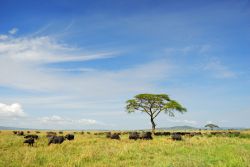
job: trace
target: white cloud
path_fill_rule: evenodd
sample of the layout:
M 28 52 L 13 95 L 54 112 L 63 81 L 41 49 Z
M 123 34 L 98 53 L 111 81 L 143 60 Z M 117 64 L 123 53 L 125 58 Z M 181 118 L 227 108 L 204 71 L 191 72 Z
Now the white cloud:
M 113 56 L 116 52 L 109 52 L 89 53 L 85 53 L 78 48 L 73 48 L 66 45 L 58 42 L 54 39 L 48 36 L 41 36 L 43 37 L 13 38 L 0 42 L 0 54 L 1 54 L 15 61 L 30 62 L 41 64 L 48 63 L 62 62 L 75 61 L 87 61 L 97 59 L 109 58 Z
M 65 118 L 55 115 L 54 115 L 50 117 L 46 117 L 38 118 L 38 120 L 42 123 L 47 124 L 60 125 L 60 124 L 65 126 L 66 125 L 100 125 L 104 123 L 102 123 L 92 119 L 77 119 Z
M 220 61 L 216 59 L 214 60 L 213 60 L 207 63 L 203 68 L 203 70 L 207 71 L 211 71 L 216 78 L 234 78 L 236 77 L 236 73 L 232 71 L 227 67 L 220 62 Z
M 47 71 L 60 72 L 91 72 L 98 71 L 96 69 L 92 68 L 50 68 L 46 69 Z
M 186 120 L 174 119 L 169 119 L 170 122 L 179 123 L 184 123 L 196 125 L 197 123 L 197 121 L 192 120 L 188 120 L 184 119 Z
M 0 85 L 15 88 L 42 91 L 70 91 L 71 94 L 81 94 L 95 96 L 99 94 L 113 94 L 110 92 L 122 93 L 145 90 L 151 87 L 152 89 L 153 82 L 166 77 L 172 67 L 165 61 L 159 61 L 141 65 L 126 69 L 121 70 L 101 71 L 95 69 L 85 68 L 84 67 L 72 69 L 60 68 L 62 69 L 55 68 L 55 69 L 44 66 L 48 63 L 58 62 L 81 61 L 87 61 L 91 60 L 109 58 L 113 56 L 115 52 L 105 52 L 86 54 L 84 52 L 81 48 L 74 48 L 58 42 L 58 41 L 47 36 L 41 37 L 15 38 L 5 41 L 0 41 Z M 67 75 L 64 74 L 73 71 L 81 72 L 78 76 Z
M 21 95 L 17 97 L 12 97 L 11 100 L 15 99 L 24 105 L 29 107 L 29 111 L 46 109 L 46 115 L 53 115 L 53 110 L 76 111 L 78 117 L 82 113 L 96 113 L 95 117 L 98 117 L 98 112 L 103 116 L 102 112 L 117 111 L 123 112 L 124 106 L 124 99 L 132 96 L 137 93 L 154 92 L 158 90 L 157 84 L 159 80 L 165 79 L 169 74 L 173 67 L 166 60 L 137 65 L 129 68 L 117 70 L 102 70 L 82 67 L 72 68 L 46 67 L 47 63 L 77 61 L 83 61 L 108 58 L 113 57 L 115 52 L 92 52 L 90 54 L 80 48 L 75 48 L 59 42 L 55 39 L 48 36 L 40 37 L 25 37 L 19 38 L 13 37 L 4 41 L 0 41 L 0 85 L 5 87 L 23 91 L 29 90 L 35 93 L 39 92 L 38 96 L 33 95 L 25 97 Z M 104 125 L 100 122 L 92 119 L 75 119 L 62 117 L 56 115 L 49 117 L 33 118 L 45 127 L 58 127 L 57 125 L 72 127 L 81 127 L 81 125 Z M 4 102 L 10 102 L 9 96 Z M 77 75 L 70 74 L 77 71 Z M 105 102 L 115 100 L 115 102 Z
M 76 120 L 77 123 L 87 125 L 99 124 L 101 124 L 96 121 L 97 120 L 89 119 L 79 119 L 81 120 Z
M 177 54 L 180 55 L 187 55 L 191 53 L 196 53 L 203 54 L 209 52 L 211 49 L 211 45 L 207 44 L 203 44 L 205 45 L 191 45 L 183 47 L 175 48 L 171 47 L 173 48 L 165 48 L 164 50 L 167 55 Z
M 9 104 L 0 103 L 0 116 L 6 118 L 6 117 L 9 118 L 22 117 L 26 115 L 23 111 L 22 107 L 19 103 L 15 103 L 8 105 Z
M 13 28 L 7 32 L 10 32 L 8 33 L 14 35 L 15 34 L 19 31 L 18 30 L 17 28 Z
M 9 38 L 7 37 L 9 36 L 5 35 L 0 34 L 0 40 L 5 40 Z

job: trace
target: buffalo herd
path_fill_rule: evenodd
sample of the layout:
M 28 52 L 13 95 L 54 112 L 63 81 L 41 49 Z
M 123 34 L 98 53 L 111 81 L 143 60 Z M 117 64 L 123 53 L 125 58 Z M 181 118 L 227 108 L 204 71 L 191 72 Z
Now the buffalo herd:
M 170 136 L 170 138 L 174 141 L 179 141 L 183 140 L 183 136 L 190 137 L 208 135 L 214 135 L 219 136 L 217 135 L 224 136 L 239 136 L 241 132 L 235 131 L 211 131 L 210 133 L 192 132 L 170 132 L 164 131 L 152 133 L 152 132 L 145 131 L 139 132 L 134 131 L 128 132 L 130 131 L 125 131 L 123 132 L 114 132 L 116 133 L 108 132 L 98 132 L 92 134 L 96 135 L 105 135 L 107 139 L 108 138 L 110 139 L 121 140 L 120 134 L 121 135 L 128 135 L 128 139 L 131 140 L 140 140 L 138 139 L 145 140 L 152 140 L 154 135 L 155 136 Z M 64 142 L 66 140 L 74 140 L 76 132 L 75 131 L 74 134 L 66 134 L 64 137 L 62 134 L 63 134 L 62 130 L 57 133 L 61 135 L 59 137 L 56 132 L 48 131 L 50 132 L 46 132 L 46 136 L 48 139 L 48 145 L 53 144 L 60 144 Z M 35 131 L 37 134 L 30 134 L 30 131 L 27 131 L 27 134 L 25 135 L 24 131 L 13 131 L 13 135 L 14 134 L 18 136 L 24 136 L 25 139 L 23 143 L 29 144 L 27 145 L 32 147 L 35 142 L 35 141 L 39 139 L 38 133 L 40 133 L 40 131 Z M 77 134 L 84 135 L 85 134 L 83 131 Z M 86 133 L 87 134 L 91 134 L 90 132 L 86 132 Z
M 53 144 L 51 143 L 57 144 L 61 144 L 64 140 L 68 139 L 66 140 L 74 140 L 74 135 L 72 134 L 68 134 L 64 136 L 57 136 L 57 133 L 55 132 L 46 132 L 46 136 L 48 139 L 48 145 Z M 13 131 L 13 134 L 20 136 L 24 136 L 25 139 L 23 143 L 29 144 L 27 145 L 32 147 L 35 142 L 35 140 L 38 140 L 39 136 L 35 134 L 30 134 L 29 135 L 30 131 L 28 132 L 27 130 L 27 135 L 22 131 Z M 35 131 L 36 133 L 40 133 L 40 131 Z M 60 132 L 59 134 L 61 134 Z

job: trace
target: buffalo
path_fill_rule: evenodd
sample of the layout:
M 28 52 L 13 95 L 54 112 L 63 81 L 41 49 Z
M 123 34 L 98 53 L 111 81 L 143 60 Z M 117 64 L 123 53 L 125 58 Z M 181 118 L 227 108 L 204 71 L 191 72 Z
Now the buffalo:
M 168 136 L 172 134 L 169 132 L 155 132 L 154 135 L 157 136 Z
M 23 143 L 27 143 L 29 147 L 30 146 L 34 146 L 33 145 L 35 141 L 34 140 L 34 138 L 28 138 L 30 139 L 26 139 Z
M 56 144 L 60 144 L 64 142 L 63 141 L 66 139 L 62 136 L 53 136 L 51 137 L 50 137 L 48 145 L 50 145 L 52 143 Z
M 140 138 L 139 133 L 137 132 L 131 132 L 129 135 L 129 139 L 132 140 L 136 140 Z
M 182 138 L 181 134 L 177 133 L 173 133 L 171 137 L 172 137 L 172 141 L 173 140 L 179 141 L 183 139 Z
M 32 134 L 24 136 L 24 138 L 33 138 L 37 140 L 38 139 L 38 135 Z
M 68 134 L 64 137 L 69 140 L 74 140 L 74 135 L 72 134 Z
M 110 139 L 115 139 L 120 140 L 120 137 L 118 133 L 113 133 L 115 134 L 111 134 Z
M 140 135 L 140 139 L 150 140 L 154 139 L 152 137 L 152 133 L 150 132 L 144 132 Z

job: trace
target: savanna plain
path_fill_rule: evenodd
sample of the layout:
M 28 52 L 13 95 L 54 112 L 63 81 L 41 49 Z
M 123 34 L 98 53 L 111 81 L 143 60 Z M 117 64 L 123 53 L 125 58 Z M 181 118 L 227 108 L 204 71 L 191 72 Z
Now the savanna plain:
M 66 140 L 61 144 L 52 144 L 48 146 L 48 139 L 46 136 L 46 131 L 40 131 L 38 140 L 36 140 L 33 147 L 23 143 L 25 137 L 14 135 L 12 131 L 6 130 L 0 131 L 0 167 L 37 167 L 41 166 L 52 167 L 83 167 L 87 166 L 94 167 L 142 167 L 225 167 L 250 167 L 250 130 L 244 130 L 240 131 L 240 135 L 211 135 L 209 131 L 202 131 L 202 135 L 190 137 L 191 136 L 183 136 L 183 141 L 173 141 L 170 136 L 153 136 L 153 140 L 129 140 L 128 134 L 121 134 L 121 140 L 115 140 L 106 137 L 105 134 L 93 132 L 85 133 L 69 131 L 64 131 L 63 134 L 71 133 L 75 135 L 75 139 L 70 141 Z M 31 131 L 30 134 L 35 134 L 35 131 Z

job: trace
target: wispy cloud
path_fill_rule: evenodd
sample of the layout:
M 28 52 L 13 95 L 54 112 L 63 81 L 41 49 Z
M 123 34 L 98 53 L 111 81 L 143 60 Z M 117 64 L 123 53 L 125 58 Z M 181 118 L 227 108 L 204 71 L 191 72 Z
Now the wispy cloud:
M 141 64 L 134 65 L 126 68 L 119 69 L 99 69 L 86 67 L 83 65 L 79 67 L 67 67 L 59 66 L 57 67 L 45 66 L 49 63 L 65 63 L 73 61 L 91 61 L 99 59 L 116 58 L 117 52 L 102 52 L 94 51 L 86 53 L 82 48 L 77 48 L 64 43 L 58 42 L 58 40 L 49 36 L 29 37 L 12 38 L 5 41 L 0 41 L 0 85 L 9 88 L 24 91 L 28 90 L 39 94 L 37 97 L 33 96 L 25 98 L 24 96 L 14 97 L 8 97 L 4 102 L 18 101 L 26 107 L 28 107 L 29 115 L 35 109 L 43 112 L 44 117 L 39 114 L 39 118 L 33 117 L 33 120 L 38 120 L 39 124 L 31 119 L 28 122 L 38 126 L 36 127 L 45 127 L 47 122 L 52 127 L 58 128 L 58 124 L 67 127 L 75 127 L 79 128 L 84 125 L 103 126 L 102 121 L 93 120 L 79 117 L 83 115 L 98 117 L 105 120 L 104 115 L 108 115 L 116 117 L 120 115 L 119 113 L 124 111 L 124 97 L 130 97 L 137 93 L 149 92 L 158 90 L 157 84 L 159 80 L 164 80 L 170 76 L 173 65 L 164 59 Z M 79 119 L 64 117 L 63 113 L 54 113 L 54 111 L 75 111 L 75 116 Z M 108 127 L 114 125 L 108 124 L 104 125 Z
M 193 120 L 189 120 L 183 119 L 185 120 L 177 119 L 168 119 L 170 122 L 179 123 L 191 124 L 196 125 L 197 123 L 198 122 Z
M 18 32 L 18 28 L 13 28 L 7 32 L 10 32 L 8 33 L 13 35 L 16 34 Z
M 212 74 L 214 77 L 223 79 L 230 78 L 235 78 L 237 76 L 235 72 L 231 71 L 228 67 L 222 64 L 218 59 L 216 59 L 209 61 L 203 68 L 203 70 L 212 72 Z
M 164 52 L 168 55 L 180 55 L 178 56 L 186 55 L 190 55 L 190 57 L 193 53 L 204 54 L 210 51 L 212 47 L 211 46 L 210 44 L 204 44 L 200 45 L 189 45 L 182 47 L 168 47 L 164 49 Z
M 42 117 L 37 119 L 42 123 L 47 124 L 61 125 L 59 124 L 68 125 L 72 124 L 87 125 L 100 125 L 104 123 L 102 123 L 92 119 L 78 119 L 64 118 L 60 116 L 56 115 L 54 115 L 50 117 Z
M 12 38 L 8 40 L 2 41 L 0 43 L 0 55 L 6 57 L 10 58 L 15 61 L 19 61 L 28 62 L 28 61 L 41 64 L 42 63 L 68 62 L 71 61 L 86 61 L 98 59 L 109 58 L 114 56 L 115 52 L 109 52 L 89 53 L 85 53 L 78 48 L 70 47 L 64 44 L 60 43 L 48 36 L 41 36 L 43 37 L 16 38 Z
M 9 38 L 7 37 L 9 36 L 5 35 L 0 34 L 0 40 L 5 40 Z
M 97 70 L 83 67 L 71 68 L 58 67 L 53 69 L 44 66 L 49 63 L 65 63 L 75 61 L 75 62 L 90 61 L 101 59 L 113 58 L 117 55 L 117 51 L 105 52 L 87 52 L 80 48 L 76 48 L 64 43 L 59 42 L 55 39 L 49 36 L 40 36 L 38 37 L 24 37 L 12 38 L 5 41 L 0 41 L 0 85 L 21 89 L 26 89 L 42 91 L 53 91 L 64 90 L 68 92 L 70 90 L 72 94 L 81 92 L 82 93 L 93 96 L 93 92 L 100 94 L 112 94 L 111 92 L 120 93 L 145 90 L 145 88 L 151 87 L 154 81 L 161 79 L 166 78 L 171 67 L 167 62 L 159 61 L 143 64 L 120 70 Z M 77 76 L 69 75 L 64 74 L 70 72 L 84 72 Z

